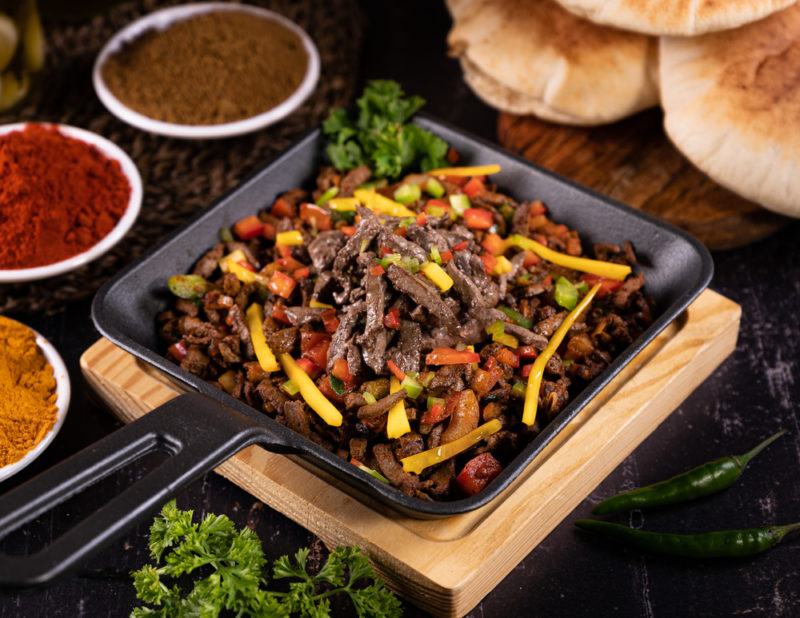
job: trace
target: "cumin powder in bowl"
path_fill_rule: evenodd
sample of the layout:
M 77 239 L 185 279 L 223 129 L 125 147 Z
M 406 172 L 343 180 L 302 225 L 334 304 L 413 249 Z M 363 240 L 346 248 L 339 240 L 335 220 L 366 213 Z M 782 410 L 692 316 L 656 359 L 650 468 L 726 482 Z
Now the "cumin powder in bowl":
M 94 82 L 99 98 L 110 111 L 128 123 L 154 133 L 187 138 L 210 138 L 241 134 L 264 127 L 291 113 L 313 90 L 319 75 L 319 56 L 308 35 L 294 23 L 270 11 L 253 6 L 215 3 L 203 3 L 171 7 L 148 15 L 115 35 L 100 55 L 95 66 Z

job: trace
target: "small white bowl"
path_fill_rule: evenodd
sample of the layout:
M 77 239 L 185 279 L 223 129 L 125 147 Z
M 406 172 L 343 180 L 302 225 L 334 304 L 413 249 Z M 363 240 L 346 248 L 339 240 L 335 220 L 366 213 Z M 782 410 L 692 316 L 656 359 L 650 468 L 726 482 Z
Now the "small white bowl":
M 37 267 L 14 269 L 0 269 L 0 284 L 25 282 L 43 279 L 69 272 L 90 262 L 107 252 L 123 238 L 134 224 L 140 212 L 143 193 L 142 181 L 137 168 L 128 155 L 114 143 L 90 131 L 66 125 L 42 123 L 47 126 L 56 126 L 65 135 L 94 146 L 107 157 L 118 162 L 131 187 L 130 198 L 125 212 L 111 232 L 86 251 L 61 261 Z M 0 135 L 23 129 L 28 124 L 38 123 L 16 123 L 0 126 Z
M 19 460 L 0 468 L 0 482 L 12 476 L 27 466 L 43 453 L 53 440 L 61 429 L 69 407 L 71 392 L 69 375 L 66 367 L 61 357 L 52 344 L 41 335 L 36 332 L 36 342 L 53 369 L 56 382 L 56 393 L 57 397 L 56 404 L 57 411 L 55 424 L 37 445 Z
M 197 140 L 226 138 L 253 132 L 275 123 L 289 115 L 303 103 L 315 89 L 320 73 L 320 59 L 316 46 L 306 32 L 295 23 L 272 11 L 255 6 L 215 2 L 207 2 L 176 6 L 155 11 L 135 21 L 114 35 L 99 53 L 93 68 L 93 85 L 99 98 L 108 111 L 124 122 L 150 133 L 172 137 Z M 154 29 L 162 30 L 174 23 L 199 14 L 220 11 L 237 11 L 276 21 L 299 36 L 308 55 L 308 63 L 305 76 L 296 91 L 281 103 L 265 112 L 249 118 L 227 123 L 208 125 L 194 125 L 171 123 L 154 119 L 135 111 L 123 103 L 109 90 L 102 76 L 102 67 L 108 57 L 120 50 L 124 45 L 140 37 L 144 32 Z

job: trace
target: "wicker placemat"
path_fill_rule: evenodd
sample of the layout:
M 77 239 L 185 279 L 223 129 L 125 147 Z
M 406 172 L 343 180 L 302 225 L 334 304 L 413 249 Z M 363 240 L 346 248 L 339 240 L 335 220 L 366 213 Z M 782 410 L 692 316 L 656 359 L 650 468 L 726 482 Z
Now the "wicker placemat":
M 91 82 L 91 70 L 96 55 L 112 34 L 139 16 L 178 1 L 141 0 L 120 4 L 106 14 L 81 25 L 46 24 L 49 54 L 46 69 L 38 81 L 38 86 L 23 106 L 11 115 L 0 115 L 0 123 L 28 120 L 60 122 L 86 128 L 113 140 L 131 156 L 139 168 L 145 187 L 143 207 L 138 222 L 128 235 L 115 249 L 87 266 L 60 277 L 30 284 L 0 286 L 0 312 L 55 311 L 66 302 L 92 294 L 110 276 L 149 247 L 159 238 L 235 185 L 249 173 L 289 146 L 299 134 L 318 123 L 331 107 L 348 103 L 353 97 L 361 42 L 362 20 L 356 0 L 329 0 L 325 2 L 281 0 L 247 0 L 252 4 L 264 6 L 285 15 L 303 27 L 314 40 L 320 52 L 322 67 L 320 82 L 311 98 L 293 115 L 276 125 L 251 135 L 227 140 L 192 142 L 153 136 L 128 126 L 107 113 L 94 93 Z

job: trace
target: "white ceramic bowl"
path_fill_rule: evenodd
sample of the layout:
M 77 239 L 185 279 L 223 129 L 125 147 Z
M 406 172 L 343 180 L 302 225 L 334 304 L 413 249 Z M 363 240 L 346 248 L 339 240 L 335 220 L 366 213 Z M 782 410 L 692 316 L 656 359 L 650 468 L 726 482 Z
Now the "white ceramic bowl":
M 61 357 L 54 347 L 40 334 L 36 332 L 36 342 L 53 369 L 56 382 L 57 407 L 56 418 L 54 425 L 38 444 L 21 459 L 13 463 L 0 467 L 0 481 L 7 479 L 33 462 L 50 444 L 61 429 L 69 407 L 71 392 L 69 374 Z
M 96 60 L 93 70 L 93 82 L 96 93 L 105 107 L 119 119 L 135 127 L 155 134 L 186 139 L 219 139 L 253 132 L 275 123 L 287 116 L 300 106 L 315 89 L 320 73 L 320 60 L 316 46 L 306 32 L 293 22 L 275 12 L 258 7 L 231 3 L 209 2 L 175 6 L 155 11 L 135 21 L 114 35 L 101 51 Z M 199 14 L 220 11 L 237 11 L 276 21 L 299 36 L 308 55 L 308 63 L 305 76 L 296 91 L 281 103 L 265 112 L 252 117 L 228 123 L 209 125 L 192 125 L 172 123 L 157 120 L 135 111 L 124 104 L 109 90 L 102 76 L 102 67 L 108 57 L 147 31 L 154 29 L 162 30 L 174 23 Z
M 112 142 L 90 131 L 66 125 L 55 124 L 63 134 L 94 146 L 108 158 L 118 161 L 131 187 L 130 199 L 123 215 L 108 235 L 84 252 L 58 262 L 36 267 L 16 269 L 0 269 L 0 284 L 24 282 L 48 278 L 71 271 L 92 261 L 108 251 L 121 240 L 130 229 L 136 220 L 140 211 L 143 193 L 142 181 L 136 166 L 127 154 Z M 0 126 L 0 135 L 22 129 L 29 123 L 18 123 Z

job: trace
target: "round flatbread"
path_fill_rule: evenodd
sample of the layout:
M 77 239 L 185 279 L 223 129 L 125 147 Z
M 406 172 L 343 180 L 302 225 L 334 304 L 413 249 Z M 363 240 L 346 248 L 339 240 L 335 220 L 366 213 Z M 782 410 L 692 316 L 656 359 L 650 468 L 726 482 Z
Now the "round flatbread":
M 652 35 L 693 35 L 734 28 L 758 20 L 795 3 L 798 0 L 557 0 L 561 5 L 580 16 L 598 23 Z
M 505 111 L 536 114 L 546 119 L 564 123 L 586 125 L 612 122 L 656 104 L 658 100 L 656 81 L 657 45 L 653 38 L 598 26 L 574 16 L 550 0 L 469 0 L 468 11 L 457 10 L 455 22 L 448 39 L 451 54 L 461 59 L 467 83 L 488 103 Z
M 737 30 L 710 34 L 691 39 L 669 38 L 662 39 L 660 73 L 666 132 L 674 143 L 697 167 L 723 186 L 778 213 L 800 218 L 800 58 L 800 4 Z

